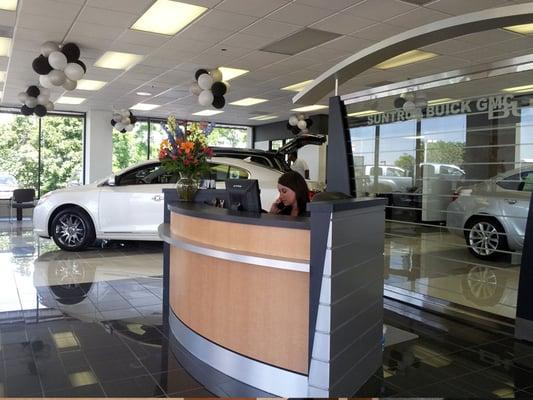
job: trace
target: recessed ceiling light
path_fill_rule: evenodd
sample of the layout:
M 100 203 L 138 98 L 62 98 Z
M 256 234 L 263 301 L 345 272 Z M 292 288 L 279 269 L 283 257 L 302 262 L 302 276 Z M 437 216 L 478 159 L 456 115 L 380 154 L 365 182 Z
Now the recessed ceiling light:
M 388 69 L 425 60 L 436 57 L 438 55 L 435 53 L 428 52 L 417 50 L 411 50 L 376 65 L 375 68 L 382 69 Z
M 127 70 L 128 69 L 143 59 L 143 56 L 135 54 L 111 51 L 107 51 L 93 64 L 97 67 L 113 69 Z
M 91 91 L 95 91 L 100 89 L 107 84 L 107 83 L 108 82 L 95 80 L 82 79 L 78 81 L 76 89 L 83 90 Z
M 303 90 L 305 86 L 311 82 L 313 81 L 311 80 L 307 80 L 302 82 L 301 82 L 288 86 L 281 88 L 281 90 L 285 90 L 290 91 L 299 92 Z
M 85 386 L 97 383 L 98 382 L 96 377 L 92 371 L 87 370 L 87 371 L 76 372 L 71 374 L 69 374 L 69 378 L 70 382 L 73 387 L 78 387 Z
M 176 1 L 166 0 L 157 0 L 133 25 L 130 29 L 157 33 L 167 35 L 174 35 L 201 15 L 207 10 L 207 8 L 195 5 L 188 4 Z
M 11 38 L 5 37 L 0 37 L 0 56 L 9 56 L 9 52 L 11 43 Z
M 218 114 L 223 113 L 223 111 L 215 110 L 210 110 L 206 109 L 208 110 L 203 110 L 199 112 L 194 113 L 191 115 L 206 116 L 210 116 Z
M 86 99 L 85 98 L 77 97 L 61 96 L 60 98 L 56 100 L 56 103 L 61 104 L 71 104 L 75 105 L 83 103 Z
M 61 332 L 52 334 L 55 345 L 57 349 L 62 349 L 74 347 L 79 347 L 79 342 L 77 338 L 72 331 L 67 331 L 65 332 Z
M 248 98 L 244 98 L 240 100 L 229 103 L 229 104 L 233 105 L 242 106 L 251 106 L 257 104 L 263 103 L 268 101 L 267 99 L 255 98 L 250 97 Z
M 293 109 L 291 109 L 291 111 L 302 112 L 306 112 L 318 110 L 326 108 L 328 108 L 327 106 L 323 105 L 312 105 L 308 106 L 305 106 Z
M 262 116 L 258 116 L 254 117 L 248 119 L 252 120 L 256 120 L 261 121 L 273 119 L 278 118 L 278 116 L 276 115 L 260 115 Z
M 153 93 L 145 92 L 136 92 L 137 95 L 142 96 L 151 96 L 152 94 Z
M 224 81 L 228 81 L 249 72 L 249 70 L 233 68 L 225 67 L 220 67 L 218 68 L 222 73 L 223 79 Z
M 376 114 L 380 112 L 376 110 L 363 110 L 365 111 L 354 112 L 347 114 L 347 116 L 352 117 L 361 117 Z
M 442 98 L 438 99 L 430 100 L 426 104 L 431 106 L 453 102 L 458 100 L 456 100 L 451 98 Z
M 17 7 L 18 0 L 0 0 L 0 10 L 15 11 L 16 11 Z
M 533 84 L 528 84 L 530 85 L 527 85 L 512 87 L 502 89 L 502 91 L 506 92 L 517 93 L 524 93 L 533 91 Z
M 131 107 L 130 108 L 130 109 L 143 111 L 147 111 L 152 110 L 156 108 L 160 107 L 160 105 L 144 103 L 139 103 Z
M 528 23 L 530 24 L 524 24 L 511 26 L 505 27 L 503 29 L 511 31 L 522 34 L 528 34 L 533 33 L 533 23 Z

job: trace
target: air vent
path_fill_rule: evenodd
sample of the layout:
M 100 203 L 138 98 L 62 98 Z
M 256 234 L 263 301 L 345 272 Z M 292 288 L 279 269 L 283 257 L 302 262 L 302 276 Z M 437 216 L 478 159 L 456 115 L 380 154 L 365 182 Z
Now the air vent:
M 308 49 L 319 45 L 337 38 L 342 35 L 334 33 L 310 28 L 306 28 L 294 34 L 272 43 L 260 50 L 262 51 L 287 55 L 294 55 Z
M 372 88 L 384 86 L 394 83 L 395 82 L 385 80 L 384 81 L 374 82 L 375 83 L 366 84 L 365 86 Z
M 422 6 L 431 2 L 436 1 L 434 0 L 400 0 L 403 2 L 412 4 L 420 6 Z

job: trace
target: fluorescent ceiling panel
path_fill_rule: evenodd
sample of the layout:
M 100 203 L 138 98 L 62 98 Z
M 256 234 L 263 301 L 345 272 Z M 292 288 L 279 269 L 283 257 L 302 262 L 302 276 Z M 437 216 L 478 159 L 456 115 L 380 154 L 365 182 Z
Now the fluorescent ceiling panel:
M 347 114 L 347 116 L 352 117 L 361 117 L 376 114 L 380 112 L 376 110 L 363 110 L 365 111 L 354 112 Z
M 154 109 L 160 107 L 160 105 L 144 103 L 139 103 L 131 107 L 130 108 L 130 109 L 144 111 L 149 111 Z
M 61 96 L 60 98 L 56 100 L 56 103 L 61 104 L 68 104 L 75 105 L 83 103 L 86 99 L 86 98 L 77 97 Z
M 11 38 L 4 37 L 0 37 L 0 56 L 9 56 L 9 51 L 11 42 Z
M 93 64 L 97 67 L 113 69 L 126 70 L 128 69 L 143 59 L 143 56 L 135 54 L 111 51 L 107 51 Z
M 291 111 L 300 112 L 308 112 L 323 109 L 328 108 L 327 106 L 323 105 L 311 105 L 309 106 L 305 106 L 293 109 L 291 109 Z
M 302 91 L 306 85 L 313 81 L 314 80 L 307 80 L 302 82 L 301 82 L 291 85 L 281 88 L 281 90 L 284 90 L 298 92 Z
M 158 0 L 132 25 L 131 29 L 136 30 L 162 34 L 167 35 L 174 35 L 188 25 L 205 12 L 208 8 L 170 0 Z
M 524 24 L 505 27 L 504 28 L 504 29 L 515 32 L 516 33 L 524 34 L 528 34 L 533 33 L 533 23 L 528 23 L 530 24 Z
M 142 96 L 151 96 L 152 94 L 153 93 L 145 92 L 136 92 L 137 95 Z
M 205 116 L 210 116 L 218 114 L 223 113 L 223 111 L 215 110 L 204 110 L 197 112 L 192 114 L 192 115 Z
M 0 0 L 0 10 L 15 11 L 16 11 L 17 7 L 18 0 Z
M 65 332 L 55 333 L 52 334 L 55 345 L 57 349 L 62 349 L 74 347 L 79 347 L 79 343 L 76 337 L 73 332 L 69 331 Z
M 228 67 L 220 67 L 218 68 L 222 73 L 223 79 L 224 81 L 228 81 L 237 77 L 245 74 L 249 72 L 249 70 L 232 68 Z
M 83 90 L 91 91 L 95 91 L 99 90 L 104 86 L 108 83 L 108 82 L 95 80 L 82 79 L 78 81 L 76 89 Z
M 97 379 L 93 372 L 89 370 L 85 371 L 77 372 L 69 374 L 69 378 L 70 382 L 73 387 L 79 387 L 93 384 L 97 383 Z
M 279 117 L 276 115 L 261 115 L 263 116 L 258 116 L 250 118 L 248 119 L 253 120 L 263 121 L 277 118 Z
M 395 57 L 389 59 L 375 66 L 375 68 L 382 69 L 387 69 L 394 68 L 405 65 L 429 59 L 436 57 L 438 55 L 435 53 L 422 51 L 420 50 L 412 50 L 405 53 L 399 55 Z
M 512 87 L 501 89 L 505 92 L 516 93 L 525 93 L 533 91 L 533 84 L 528 84 L 530 85 L 527 85 Z
M 250 97 L 248 98 L 244 98 L 240 100 L 229 103 L 229 104 L 233 105 L 242 106 L 250 106 L 266 102 L 268 101 L 267 99 L 255 98 Z
M 430 100 L 426 104 L 431 106 L 453 102 L 458 100 L 456 100 L 451 98 L 442 98 L 438 99 Z
M 294 55 L 303 51 L 332 40 L 342 35 L 310 28 L 306 28 L 289 36 L 268 45 L 259 50 L 263 51 L 287 55 Z

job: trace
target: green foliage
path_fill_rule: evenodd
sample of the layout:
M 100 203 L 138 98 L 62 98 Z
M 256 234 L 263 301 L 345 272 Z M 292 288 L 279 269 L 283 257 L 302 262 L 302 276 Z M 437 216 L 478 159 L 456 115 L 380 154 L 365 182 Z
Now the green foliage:
M 208 146 L 214 146 L 235 147 L 242 148 L 246 147 L 247 143 L 247 131 L 244 127 L 243 129 L 230 127 L 215 127 L 212 131 L 207 138 Z
M 411 155 L 407 154 L 403 154 L 394 162 L 395 166 L 399 167 L 407 171 L 409 176 L 413 176 L 413 172 L 415 167 L 415 158 Z
M 148 122 L 140 122 L 135 125 L 135 129 L 131 132 L 121 133 L 113 129 L 112 139 L 113 143 L 113 171 L 117 171 L 140 162 L 146 160 L 148 155 Z
M 431 142 L 426 144 L 427 147 L 426 162 L 435 163 L 451 164 L 459 166 L 463 164 L 464 160 L 464 155 L 465 151 L 464 148 L 465 144 L 460 142 L 435 141 L 437 142 Z
M 42 127 L 41 144 L 41 181 L 40 194 L 66 186 L 67 182 L 72 179 L 77 179 L 82 170 L 82 142 L 83 122 L 82 118 L 66 117 L 46 117 L 41 120 Z M 21 187 L 32 187 L 37 189 L 39 173 L 39 142 L 38 119 L 33 117 L 4 115 L 3 122 L 0 122 L 0 170 L 14 176 Z

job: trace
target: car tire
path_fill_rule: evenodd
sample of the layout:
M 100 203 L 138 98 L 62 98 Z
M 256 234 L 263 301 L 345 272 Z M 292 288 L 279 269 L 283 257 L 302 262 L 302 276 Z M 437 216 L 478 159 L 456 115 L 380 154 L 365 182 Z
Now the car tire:
M 464 233 L 466 244 L 470 252 L 476 257 L 483 260 L 495 260 L 500 258 L 504 255 L 502 251 L 509 250 L 505 230 L 499 222 L 493 218 L 487 217 L 478 217 L 469 220 L 465 227 Z
M 60 211 L 53 219 L 51 225 L 51 235 L 56 245 L 63 250 L 70 251 L 79 251 L 84 249 L 93 244 L 95 240 L 95 230 L 91 218 L 82 210 L 78 208 L 72 207 Z

